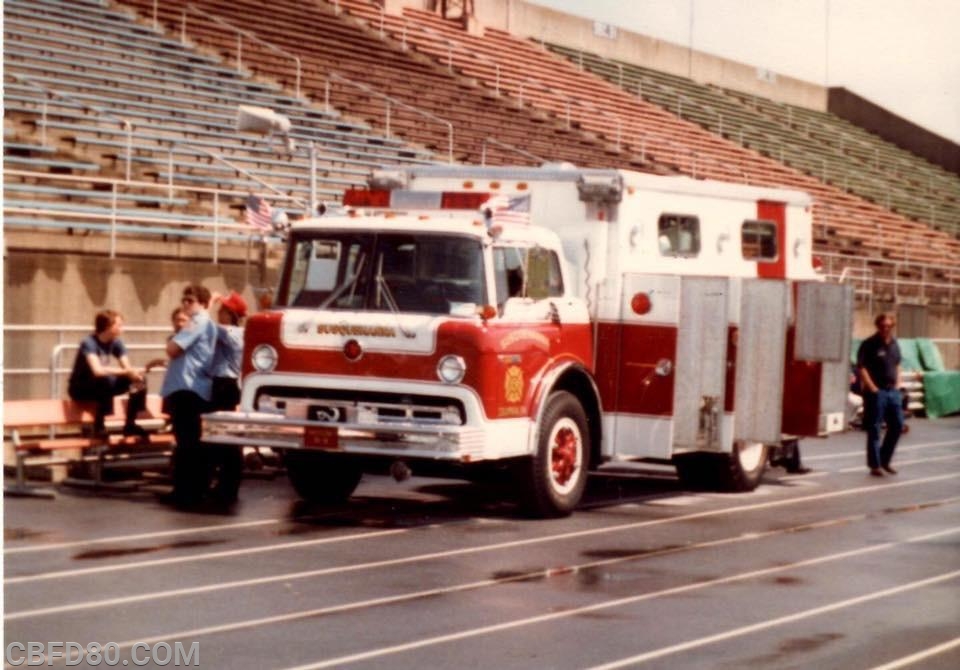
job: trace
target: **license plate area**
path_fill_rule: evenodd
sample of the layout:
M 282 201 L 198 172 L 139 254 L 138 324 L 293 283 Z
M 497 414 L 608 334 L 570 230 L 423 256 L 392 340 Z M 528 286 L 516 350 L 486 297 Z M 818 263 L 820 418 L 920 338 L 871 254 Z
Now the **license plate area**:
M 340 449 L 339 440 L 338 428 L 334 426 L 308 426 L 304 428 L 304 447 L 309 449 L 336 450 Z

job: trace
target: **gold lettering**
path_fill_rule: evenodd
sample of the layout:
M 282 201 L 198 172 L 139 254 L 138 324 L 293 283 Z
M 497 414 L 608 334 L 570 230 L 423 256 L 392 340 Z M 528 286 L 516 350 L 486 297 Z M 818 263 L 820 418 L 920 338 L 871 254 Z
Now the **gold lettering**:
M 396 337 L 396 329 L 385 326 L 373 326 L 350 324 L 322 324 L 317 324 L 316 333 L 322 335 L 356 336 L 394 338 Z

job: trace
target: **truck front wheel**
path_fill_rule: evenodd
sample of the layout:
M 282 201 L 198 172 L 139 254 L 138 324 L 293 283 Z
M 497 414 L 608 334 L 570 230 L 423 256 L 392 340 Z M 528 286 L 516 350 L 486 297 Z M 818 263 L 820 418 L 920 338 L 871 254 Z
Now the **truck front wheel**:
M 538 437 L 537 453 L 521 465 L 521 485 L 524 490 L 524 502 L 529 511 L 537 516 L 548 517 L 565 516 L 572 512 L 581 499 L 586 484 L 590 450 L 590 439 L 586 415 L 577 398 L 570 393 L 561 391 L 551 395 L 548 399 Z
M 330 504 L 344 501 L 351 495 L 359 483 L 362 473 L 360 469 L 345 459 L 320 452 L 311 452 L 292 450 L 284 452 L 284 460 L 289 480 L 300 497 L 310 502 Z

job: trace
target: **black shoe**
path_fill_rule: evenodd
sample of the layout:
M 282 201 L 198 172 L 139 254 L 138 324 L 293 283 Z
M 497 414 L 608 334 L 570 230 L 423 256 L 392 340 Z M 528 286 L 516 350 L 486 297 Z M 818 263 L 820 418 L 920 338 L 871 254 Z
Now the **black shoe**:
M 807 473 L 811 472 L 811 468 L 802 465 L 795 468 L 787 468 L 787 473 L 797 475 L 807 474 Z
M 135 424 L 131 425 L 124 426 L 123 431 L 123 435 L 126 437 L 137 437 L 141 439 L 146 439 L 149 434 L 145 429 Z
M 871 468 L 870 471 L 870 475 L 876 477 L 883 477 L 883 471 L 879 468 Z
M 888 464 L 883 466 L 882 465 L 882 469 L 888 473 L 892 475 L 896 475 L 898 471 Z

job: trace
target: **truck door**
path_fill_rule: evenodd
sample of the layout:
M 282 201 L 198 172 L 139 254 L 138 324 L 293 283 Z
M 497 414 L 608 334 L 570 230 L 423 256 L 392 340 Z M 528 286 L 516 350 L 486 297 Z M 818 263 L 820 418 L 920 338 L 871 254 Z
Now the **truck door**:
M 544 248 L 505 244 L 494 247 L 493 254 L 496 301 L 500 317 L 493 328 L 497 331 L 497 369 L 487 371 L 498 383 L 497 414 L 499 418 L 514 416 L 525 416 L 531 399 L 531 386 L 539 377 L 544 367 L 560 347 L 561 325 L 564 321 L 566 303 L 562 298 L 564 292 L 559 260 L 555 252 Z

